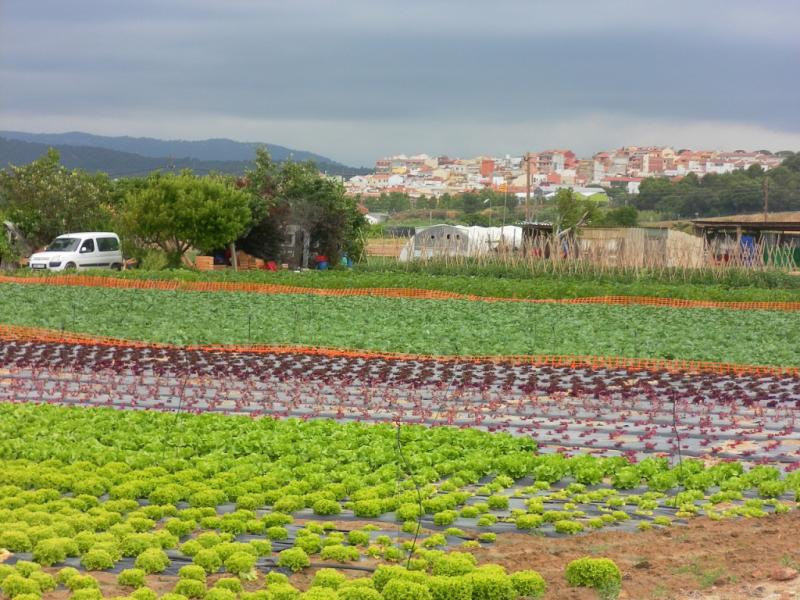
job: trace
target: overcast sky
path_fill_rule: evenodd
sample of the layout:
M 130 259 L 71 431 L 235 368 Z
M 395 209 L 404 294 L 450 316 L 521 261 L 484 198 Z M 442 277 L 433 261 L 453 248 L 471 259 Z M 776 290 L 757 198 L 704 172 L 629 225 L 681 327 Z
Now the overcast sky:
M 404 152 L 453 155 L 510 154 L 549 147 L 571 147 L 581 155 L 620 145 L 669 144 L 680 147 L 800 149 L 800 0 L 577 0 L 553 2 L 534 0 L 101 0 L 0 0 L 0 128 L 40 132 L 86 131 L 91 133 L 189 139 L 226 137 L 242 141 L 264 141 L 319 153 L 349 164 L 371 164 L 380 156 Z

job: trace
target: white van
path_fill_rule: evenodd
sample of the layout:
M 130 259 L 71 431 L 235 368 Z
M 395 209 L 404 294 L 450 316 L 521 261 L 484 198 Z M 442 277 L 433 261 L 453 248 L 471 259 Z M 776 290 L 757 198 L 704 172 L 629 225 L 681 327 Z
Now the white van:
M 59 271 L 70 269 L 105 268 L 120 269 L 123 264 L 123 260 L 119 238 L 116 233 L 104 232 L 84 232 L 66 234 L 59 236 L 47 247 L 45 251 L 33 254 L 29 260 L 30 269 Z

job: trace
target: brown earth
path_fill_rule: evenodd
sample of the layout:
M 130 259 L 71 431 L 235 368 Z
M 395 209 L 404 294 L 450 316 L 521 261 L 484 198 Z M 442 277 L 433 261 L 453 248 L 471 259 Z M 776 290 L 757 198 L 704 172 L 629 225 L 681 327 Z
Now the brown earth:
M 586 556 L 607 557 L 615 561 L 623 572 L 622 598 L 634 600 L 669 599 L 743 600 L 757 598 L 781 600 L 800 598 L 800 578 L 796 575 L 800 566 L 800 511 L 762 519 L 733 519 L 717 521 L 697 517 L 687 525 L 643 532 L 626 533 L 602 531 L 579 537 L 553 539 L 523 534 L 499 534 L 495 545 L 475 551 L 480 563 L 491 562 L 503 565 L 510 571 L 533 569 L 539 571 L 549 584 L 547 597 L 559 600 L 590 600 L 596 597 L 593 591 L 568 588 L 563 573 L 570 560 Z

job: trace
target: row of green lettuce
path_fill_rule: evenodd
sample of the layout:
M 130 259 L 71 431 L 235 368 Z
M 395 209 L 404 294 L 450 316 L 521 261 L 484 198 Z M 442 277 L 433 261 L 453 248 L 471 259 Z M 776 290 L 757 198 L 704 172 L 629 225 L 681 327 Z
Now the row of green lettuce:
M 568 298 L 616 295 L 678 298 L 696 300 L 753 302 L 770 301 L 800 302 L 800 277 L 776 271 L 749 271 L 722 273 L 717 277 L 699 276 L 690 271 L 666 277 L 653 273 L 614 271 L 582 275 L 577 273 L 539 274 L 533 276 L 520 272 L 497 272 L 484 268 L 462 273 L 452 268 L 403 268 L 392 262 L 375 261 L 348 269 L 296 272 L 290 271 L 223 271 L 201 272 L 187 269 L 152 271 L 135 269 L 126 271 L 92 270 L 90 275 L 141 280 L 212 281 L 277 284 L 324 289 L 369 288 L 407 288 L 435 290 L 489 297 L 528 298 Z M 46 277 L 50 275 L 20 269 L 13 275 L 21 277 Z
M 792 366 L 800 363 L 800 346 L 788 342 L 800 338 L 800 312 L 779 311 L 740 311 L 716 309 L 679 309 L 643 306 L 573 305 L 394 299 L 375 297 L 336 297 L 219 292 L 210 293 L 8 284 L 0 284 L 0 323 L 42 327 L 135 340 L 181 344 L 286 344 L 436 355 L 497 355 L 552 354 L 614 356 L 717 361 L 743 364 Z

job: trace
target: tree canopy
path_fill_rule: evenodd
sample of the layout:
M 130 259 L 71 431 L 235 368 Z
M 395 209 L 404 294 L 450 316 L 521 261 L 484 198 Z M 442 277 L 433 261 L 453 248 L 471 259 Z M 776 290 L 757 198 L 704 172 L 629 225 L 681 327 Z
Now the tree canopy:
M 70 170 L 61 165 L 58 151 L 51 149 L 44 156 L 24 166 L 12 166 L 0 172 L 0 212 L 4 212 L 8 219 L 14 222 L 30 243 L 37 247 L 43 246 L 59 235 L 71 232 L 107 229 L 112 221 L 111 196 L 111 183 L 105 174 L 92 174 L 79 170 Z
M 673 218 L 693 218 L 697 216 L 716 216 L 758 212 L 763 209 L 765 193 L 769 199 L 769 211 L 785 211 L 800 210 L 800 153 L 789 153 L 780 166 L 766 172 L 758 165 L 726 174 L 710 173 L 701 178 L 692 173 L 677 181 L 672 181 L 666 178 L 648 178 L 642 181 L 638 196 L 632 196 L 630 200 L 639 210 L 653 210 Z
M 126 194 L 120 217 L 120 221 L 124 232 L 136 238 L 141 244 L 157 246 L 166 253 L 172 266 L 178 266 L 184 254 L 191 248 L 207 251 L 226 246 L 243 232 L 251 220 L 250 197 L 246 193 L 227 184 L 222 178 L 212 176 L 196 177 L 188 171 L 177 174 L 154 174 L 147 178 L 145 185 L 138 186 Z

